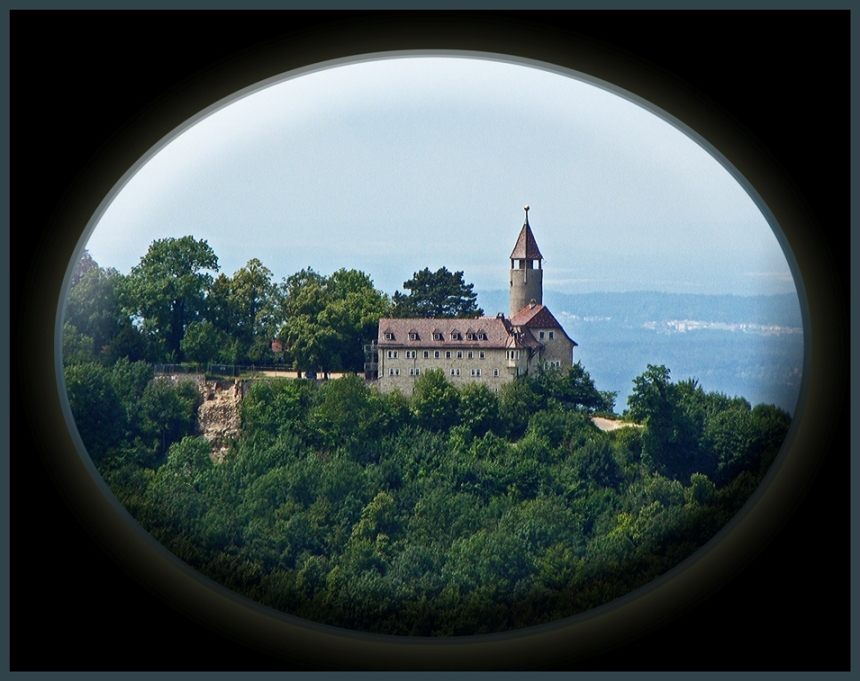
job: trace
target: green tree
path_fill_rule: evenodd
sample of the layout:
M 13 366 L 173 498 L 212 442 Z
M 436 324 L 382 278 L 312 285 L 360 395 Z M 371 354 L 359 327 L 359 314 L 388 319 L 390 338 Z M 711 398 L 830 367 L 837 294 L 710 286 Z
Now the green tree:
M 333 449 L 339 446 L 345 446 L 355 454 L 366 453 L 378 435 L 380 424 L 384 418 L 385 407 L 379 396 L 367 386 L 362 378 L 356 375 L 351 375 L 340 379 L 327 382 L 319 391 L 320 402 L 311 410 L 309 417 L 310 426 L 314 431 L 316 443 L 325 448 Z
M 229 283 L 228 305 L 230 312 L 231 326 L 230 333 L 239 343 L 239 359 L 257 362 L 268 356 L 270 344 L 276 332 L 279 321 L 279 296 L 277 287 L 272 280 L 273 274 L 256 258 L 251 260 L 234 274 Z
M 127 278 L 123 290 L 122 301 L 132 315 L 140 319 L 144 333 L 162 339 L 167 358 L 181 359 L 183 355 L 180 346 L 189 324 L 204 318 L 206 309 L 206 297 L 213 280 L 210 271 L 218 271 L 218 258 L 205 240 L 196 240 L 191 235 L 180 238 L 168 238 L 154 241 L 138 265 L 133 268 Z
M 69 366 L 65 368 L 64 375 L 69 403 L 74 420 L 81 438 L 90 456 L 97 464 L 115 452 L 124 440 L 127 416 L 113 383 L 110 370 L 98 364 L 93 363 Z
M 489 390 L 485 384 L 475 383 L 469 383 L 460 388 L 460 423 L 470 431 L 473 436 L 480 437 L 489 431 L 499 429 L 499 400 L 497 395 Z
M 91 363 L 95 361 L 94 344 L 91 337 L 80 333 L 76 327 L 70 323 L 66 322 L 63 327 L 63 364 L 67 365 Z
M 553 367 L 542 372 L 535 377 L 535 388 L 544 395 L 546 399 L 555 401 L 567 409 L 576 409 L 588 412 L 599 411 L 612 411 L 614 405 L 615 393 L 604 393 L 597 390 L 593 381 L 580 362 L 578 362 L 566 370 Z
M 297 369 L 334 371 L 342 370 L 359 372 L 363 370 L 363 344 L 375 338 L 380 318 L 386 315 L 390 304 L 386 295 L 374 289 L 372 280 L 360 271 L 341 269 L 327 278 L 308 268 L 288 277 L 281 286 L 285 322 L 277 336 L 285 343 Z
M 634 390 L 628 398 L 629 413 L 635 420 L 644 422 L 646 428 L 643 437 L 643 456 L 660 473 L 674 479 L 688 479 L 693 472 L 710 473 L 699 459 L 699 434 L 695 418 L 681 405 L 681 390 L 671 382 L 669 370 L 664 366 L 648 365 L 645 372 L 634 379 Z
M 124 278 L 119 272 L 113 269 L 103 269 L 94 264 L 85 270 L 74 285 L 70 288 L 66 303 L 64 322 L 71 324 L 82 334 L 93 339 L 94 353 L 99 356 L 119 332 L 123 322 L 128 322 L 128 315 L 124 313 L 120 306 L 120 293 Z
M 409 291 L 409 296 L 398 291 L 394 293 L 392 316 L 400 318 L 472 318 L 482 316 L 484 311 L 476 305 L 477 294 L 473 292 L 474 285 L 465 283 L 462 271 L 452 272 L 443 267 L 433 273 L 427 268 L 415 273 L 411 279 L 403 283 L 403 287 Z
M 421 375 L 415 382 L 413 390 L 412 405 L 413 412 L 419 425 L 430 430 L 439 431 L 447 431 L 457 423 L 460 395 L 456 388 L 448 381 L 441 370 L 430 370 Z
M 73 271 L 71 279 L 71 285 L 72 287 L 76 286 L 87 271 L 98 266 L 97 262 L 92 257 L 88 250 L 89 249 L 84 249 Z
M 187 327 L 185 334 L 180 344 L 180 349 L 187 360 L 198 363 L 206 363 L 213 360 L 236 359 L 229 356 L 226 351 L 232 350 L 231 340 L 228 334 L 215 327 L 213 323 L 207 320 L 191 322 Z
M 145 388 L 140 400 L 141 430 L 145 441 L 150 444 L 160 457 L 166 453 L 170 445 L 193 433 L 196 413 L 201 398 L 193 381 L 183 381 L 174 386 L 167 380 L 153 380 Z

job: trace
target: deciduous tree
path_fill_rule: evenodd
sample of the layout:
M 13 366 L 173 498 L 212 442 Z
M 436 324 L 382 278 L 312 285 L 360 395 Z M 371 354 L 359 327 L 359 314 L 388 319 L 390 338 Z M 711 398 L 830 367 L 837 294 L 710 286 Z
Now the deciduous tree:
M 192 235 L 179 238 L 168 238 L 154 241 L 138 265 L 132 269 L 123 288 L 123 302 L 133 316 L 140 318 L 144 333 L 163 339 L 165 350 L 169 358 L 182 359 L 180 345 L 189 324 L 204 317 L 206 308 L 206 296 L 213 279 L 211 272 L 218 270 L 218 260 L 214 252 L 205 240 L 195 240 Z

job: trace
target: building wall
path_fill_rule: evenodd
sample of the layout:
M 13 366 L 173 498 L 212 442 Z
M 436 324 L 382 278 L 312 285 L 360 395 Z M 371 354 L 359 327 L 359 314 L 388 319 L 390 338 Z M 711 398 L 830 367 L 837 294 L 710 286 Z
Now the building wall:
M 540 361 L 542 365 L 545 362 L 560 362 L 560 367 L 565 368 L 572 366 L 572 357 L 574 345 L 565 335 L 560 329 L 531 329 L 533 334 L 544 346 L 542 351 Z M 544 333 L 543 339 L 539 334 Z M 550 333 L 554 335 L 550 339 Z
M 448 380 L 457 387 L 476 382 L 484 383 L 490 390 L 495 391 L 516 376 L 507 370 L 507 361 L 504 349 L 486 349 L 484 359 L 479 359 L 479 350 L 473 350 L 473 359 L 468 359 L 468 349 L 462 350 L 463 358 L 457 358 L 457 350 L 450 350 L 452 358 L 445 358 L 446 349 L 424 347 L 408 349 L 416 353 L 415 359 L 406 357 L 407 350 L 402 348 L 379 348 L 379 371 L 378 388 L 385 392 L 397 389 L 405 395 L 411 395 L 415 381 L 419 376 L 409 374 L 409 369 L 419 369 L 421 374 L 433 369 L 441 369 Z M 471 369 L 481 369 L 481 376 L 472 376 Z M 399 375 L 389 375 L 389 369 L 399 369 Z M 398 353 L 396 358 L 387 356 L 390 351 Z M 422 356 L 425 349 L 431 355 L 426 359 Z M 434 351 L 440 351 L 440 359 L 434 358 Z M 451 375 L 451 369 L 460 371 L 459 375 Z M 499 370 L 499 376 L 492 375 L 494 368 Z

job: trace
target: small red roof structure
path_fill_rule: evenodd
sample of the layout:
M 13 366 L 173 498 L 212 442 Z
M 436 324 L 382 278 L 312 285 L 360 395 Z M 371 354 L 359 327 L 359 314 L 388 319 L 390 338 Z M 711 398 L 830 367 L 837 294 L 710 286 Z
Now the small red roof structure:
M 559 329 L 576 347 L 578 344 L 567 336 L 563 328 L 546 306 L 532 302 L 511 317 L 510 322 L 512 326 L 533 329 Z
M 510 259 L 527 259 L 531 260 L 538 259 L 543 259 L 531 230 L 527 219 L 526 219 L 510 257 Z

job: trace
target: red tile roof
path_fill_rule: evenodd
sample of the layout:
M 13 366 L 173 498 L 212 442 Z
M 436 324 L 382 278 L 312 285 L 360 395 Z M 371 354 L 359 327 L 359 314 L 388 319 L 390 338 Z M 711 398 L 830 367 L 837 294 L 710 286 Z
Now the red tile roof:
M 559 329 L 576 346 L 576 342 L 569 338 L 563 328 L 546 306 L 539 304 L 533 304 L 531 303 L 520 310 L 511 317 L 510 322 L 513 326 L 531 329 Z
M 510 256 L 511 259 L 543 259 L 529 225 L 527 221 L 523 226 L 515 246 Z
M 398 319 L 392 318 L 382 318 L 379 323 L 378 342 L 380 346 L 451 348 L 504 348 L 509 336 L 507 320 L 496 317 L 483 317 L 469 320 L 465 319 L 415 318 Z M 466 340 L 469 332 L 476 334 L 485 333 L 485 340 Z M 461 340 L 452 340 L 451 336 L 452 332 L 459 332 Z M 443 340 L 433 340 L 433 333 L 442 333 Z M 417 340 L 410 340 L 409 333 L 417 334 Z M 393 340 L 385 340 L 385 334 L 393 334 Z M 465 327 L 468 331 L 464 332 Z

